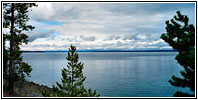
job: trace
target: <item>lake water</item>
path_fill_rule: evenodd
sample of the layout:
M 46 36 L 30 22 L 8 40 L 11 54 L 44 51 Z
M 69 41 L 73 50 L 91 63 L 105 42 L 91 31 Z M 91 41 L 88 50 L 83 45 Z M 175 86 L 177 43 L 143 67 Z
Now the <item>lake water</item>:
M 172 75 L 181 76 L 179 71 L 184 69 L 177 63 L 178 62 L 174 59 L 177 52 L 79 52 L 80 61 L 84 63 L 84 67 L 83 72 L 85 77 L 87 77 L 84 83 L 86 88 L 92 88 L 92 90 L 96 90 L 103 97 L 172 97 L 176 90 L 181 90 L 188 91 L 187 89 L 183 89 L 174 87 L 168 83 L 168 81 Z M 25 62 L 29 63 L 32 67 L 33 71 L 31 73 L 31 77 L 26 80 L 52 87 L 53 84 L 56 84 L 56 81 L 61 82 L 61 69 L 67 65 L 66 57 L 68 53 L 64 52 L 59 53 L 23 53 L 23 57 Z

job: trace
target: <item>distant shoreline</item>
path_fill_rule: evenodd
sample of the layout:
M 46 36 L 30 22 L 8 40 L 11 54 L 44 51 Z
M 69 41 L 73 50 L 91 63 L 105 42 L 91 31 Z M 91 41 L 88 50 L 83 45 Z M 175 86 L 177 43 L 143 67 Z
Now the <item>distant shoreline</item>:
M 175 50 L 77 50 L 77 52 L 178 52 Z M 63 52 L 69 52 L 67 51 L 21 51 L 24 53 L 31 53 L 29 52 L 34 53 L 50 53 Z

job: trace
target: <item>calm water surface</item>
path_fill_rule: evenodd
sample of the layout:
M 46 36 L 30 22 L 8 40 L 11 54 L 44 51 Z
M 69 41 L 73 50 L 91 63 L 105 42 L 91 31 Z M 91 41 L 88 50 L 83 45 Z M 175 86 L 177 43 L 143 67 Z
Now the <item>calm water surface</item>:
M 96 90 L 101 96 L 106 97 L 169 97 L 173 95 L 176 91 L 182 89 L 171 86 L 168 82 L 172 75 L 180 76 L 179 71 L 183 69 L 177 62 L 174 58 L 177 53 L 175 52 L 79 52 L 80 61 L 84 63 L 84 67 L 83 72 L 85 77 L 87 77 L 84 84 L 86 88 L 92 88 L 92 90 Z M 67 53 L 61 52 L 63 53 L 23 53 L 24 61 L 28 62 L 32 66 L 33 70 L 31 73 L 31 77 L 27 79 L 34 82 L 52 87 L 53 84 L 56 84 L 56 81 L 61 82 L 61 69 L 67 65 L 66 57 Z M 187 88 L 183 91 L 188 91 Z

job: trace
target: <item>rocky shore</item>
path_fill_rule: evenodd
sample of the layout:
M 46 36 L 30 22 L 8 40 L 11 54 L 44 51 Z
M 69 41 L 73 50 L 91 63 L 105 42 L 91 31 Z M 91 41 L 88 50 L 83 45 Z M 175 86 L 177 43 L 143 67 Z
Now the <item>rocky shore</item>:
M 8 80 L 4 79 L 3 80 L 3 96 L 6 97 L 43 97 L 42 92 L 43 91 L 47 91 L 51 92 L 52 90 L 53 89 L 46 86 L 37 84 L 33 82 L 26 81 L 22 82 L 24 81 L 18 81 L 15 83 L 14 84 L 14 93 L 12 95 L 8 94 L 7 87 L 8 89 Z

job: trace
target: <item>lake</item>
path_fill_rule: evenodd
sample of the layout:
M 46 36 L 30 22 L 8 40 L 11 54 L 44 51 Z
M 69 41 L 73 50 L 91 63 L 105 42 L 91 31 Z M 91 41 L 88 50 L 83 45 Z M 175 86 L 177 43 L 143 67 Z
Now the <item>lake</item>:
M 96 90 L 103 97 L 172 97 L 177 90 L 181 90 L 188 91 L 188 89 L 183 89 L 174 87 L 168 83 L 168 81 L 172 75 L 181 76 L 179 71 L 184 69 L 177 63 L 178 62 L 174 59 L 177 52 L 79 52 L 80 61 L 84 63 L 84 67 L 83 72 L 86 77 L 84 84 L 86 88 L 92 88 L 92 90 Z M 54 52 L 52 53 L 23 53 L 23 58 L 25 62 L 32 66 L 31 77 L 26 80 L 32 81 L 36 83 L 46 85 L 50 87 L 54 84 L 55 86 L 56 81 L 61 82 L 61 69 L 67 65 L 66 57 L 68 52 Z

